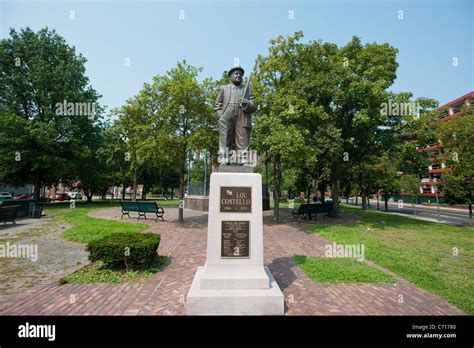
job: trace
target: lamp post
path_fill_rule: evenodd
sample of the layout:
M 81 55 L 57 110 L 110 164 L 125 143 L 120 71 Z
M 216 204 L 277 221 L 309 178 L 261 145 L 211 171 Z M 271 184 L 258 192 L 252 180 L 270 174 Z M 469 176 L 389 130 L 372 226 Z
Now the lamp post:
M 204 167 L 204 184 L 203 195 L 206 196 L 207 194 L 207 150 L 205 151 L 204 162 L 205 160 Z
M 438 221 L 440 221 L 440 209 L 438 195 L 438 191 L 437 186 L 435 191 L 437 206 L 437 211 Z
M 187 195 L 191 194 L 190 193 L 190 179 L 191 163 L 191 157 L 189 154 L 188 159 L 188 167 L 187 184 Z

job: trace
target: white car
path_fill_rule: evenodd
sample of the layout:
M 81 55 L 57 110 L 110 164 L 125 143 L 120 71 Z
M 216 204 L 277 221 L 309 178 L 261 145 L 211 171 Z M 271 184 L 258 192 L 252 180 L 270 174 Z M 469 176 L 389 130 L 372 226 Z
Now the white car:
M 69 192 L 68 195 L 69 195 L 71 199 L 78 200 L 82 199 L 82 195 L 78 192 Z
M 0 200 L 13 199 L 12 195 L 10 193 L 6 192 L 0 192 Z

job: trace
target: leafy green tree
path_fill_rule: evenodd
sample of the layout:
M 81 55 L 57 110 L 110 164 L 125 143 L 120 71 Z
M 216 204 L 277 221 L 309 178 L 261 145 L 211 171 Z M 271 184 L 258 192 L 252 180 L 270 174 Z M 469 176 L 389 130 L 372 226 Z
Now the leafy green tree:
M 282 174 L 284 170 L 298 164 L 298 159 L 304 158 L 306 128 L 296 121 L 304 111 L 304 101 L 296 96 L 294 83 L 298 75 L 298 66 L 294 63 L 301 45 L 297 43 L 302 34 L 297 33 L 292 37 L 284 38 L 280 35 L 276 40 L 271 40 L 268 55 L 264 56 L 259 55 L 256 62 L 252 84 L 252 90 L 259 109 L 254 115 L 255 121 L 251 143 L 253 148 L 266 155 L 265 159 L 271 162 L 272 166 L 274 189 L 274 220 L 279 223 L 279 204 L 281 193 Z
M 416 196 L 419 191 L 419 183 L 420 179 L 419 179 L 418 175 L 412 174 L 404 174 L 400 176 L 399 181 L 399 188 L 401 192 L 403 192 L 408 193 L 412 195 L 412 201 L 411 201 L 414 213 L 416 216 L 416 211 L 415 204 Z
M 387 44 L 368 44 L 362 45 L 359 38 L 355 37 L 346 45 L 340 48 L 333 44 L 314 41 L 304 44 L 299 42 L 303 35 L 300 31 L 287 38 L 280 37 L 271 41 L 268 56 L 257 58 L 257 76 L 255 88 L 258 92 L 262 109 L 257 120 L 257 141 L 259 148 L 272 155 L 273 161 L 277 166 L 286 165 L 298 159 L 299 165 L 305 167 L 313 182 L 329 180 L 334 203 L 334 214 L 338 214 L 339 181 L 345 171 L 357 164 L 361 166 L 364 161 L 376 155 L 380 150 L 380 127 L 385 126 L 390 118 L 380 113 L 380 106 L 389 96 L 388 90 L 396 77 L 396 49 Z M 277 144 L 290 144 L 293 139 L 301 140 L 299 144 L 290 150 L 285 149 L 287 158 L 281 160 L 282 154 L 275 150 Z M 279 180 L 274 180 L 277 187 Z M 277 169 L 275 175 L 281 174 Z
M 134 172 L 134 188 L 146 165 L 153 163 L 157 167 L 175 166 L 178 170 L 180 199 L 184 200 L 185 175 L 187 171 L 187 159 L 192 151 L 207 149 L 211 151 L 217 148 L 217 126 L 213 116 L 213 93 L 216 87 L 212 80 L 207 79 L 200 83 L 197 79 L 202 70 L 189 65 L 183 61 L 163 75 L 154 76 L 152 83 L 145 83 L 138 95 L 128 100 L 126 105 L 114 111 L 119 118 L 117 122 L 124 135 L 130 154 L 131 167 Z M 183 213 L 183 204 L 180 204 L 179 215 L 179 220 L 184 222 Z
M 454 117 L 446 122 L 440 122 L 437 128 L 437 136 L 443 142 L 446 158 L 446 164 L 452 169 L 443 173 L 444 189 L 447 195 L 455 198 L 460 202 L 468 204 L 469 208 L 469 215 L 472 223 L 472 205 L 474 198 L 474 135 L 473 131 L 474 127 L 474 108 L 471 106 L 464 106 L 461 111 L 461 115 Z
M 70 172 L 80 148 L 84 145 L 87 134 L 94 133 L 102 110 L 97 102 L 100 96 L 90 85 L 85 70 L 86 59 L 53 30 L 45 28 L 35 32 L 28 28 L 18 31 L 10 29 L 10 37 L 0 40 L 0 181 L 16 185 L 34 183 L 34 197 L 39 198 L 41 188 L 45 183 L 56 182 L 66 173 Z M 79 115 L 76 108 L 61 110 L 64 101 L 78 105 L 88 104 L 89 111 L 95 108 L 95 112 L 84 115 Z

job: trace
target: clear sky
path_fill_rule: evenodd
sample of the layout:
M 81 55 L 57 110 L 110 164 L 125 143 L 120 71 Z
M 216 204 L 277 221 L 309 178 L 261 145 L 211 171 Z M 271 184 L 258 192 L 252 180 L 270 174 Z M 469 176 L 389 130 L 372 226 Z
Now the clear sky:
M 0 38 L 8 37 L 10 27 L 17 29 L 27 26 L 36 31 L 45 26 L 54 29 L 87 58 L 87 73 L 94 88 L 103 95 L 101 102 L 110 108 L 122 105 L 126 99 L 137 93 L 144 82 L 150 81 L 155 74 L 162 74 L 174 66 L 178 60 L 186 59 L 190 64 L 204 68 L 202 77 L 212 76 L 216 79 L 234 64 L 234 59 L 238 58 L 242 66 L 250 70 L 257 55 L 266 53 L 269 40 L 280 34 L 286 36 L 302 30 L 306 40 L 322 39 L 343 46 L 356 34 L 365 42 L 389 43 L 399 49 L 397 79 L 391 90 L 413 92 L 415 97 L 431 97 L 443 104 L 474 89 L 474 0 L 443 0 L 423 1 L 419 0 L 303 1 L 131 1 L 26 1 L 0 0 Z

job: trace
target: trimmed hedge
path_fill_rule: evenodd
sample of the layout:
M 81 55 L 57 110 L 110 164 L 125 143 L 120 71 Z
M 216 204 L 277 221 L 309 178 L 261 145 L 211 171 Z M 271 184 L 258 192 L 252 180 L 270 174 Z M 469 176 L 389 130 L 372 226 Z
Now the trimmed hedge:
M 100 239 L 89 242 L 86 249 L 89 253 L 89 260 L 93 262 L 101 260 L 106 268 L 113 268 L 126 269 L 126 271 L 144 269 L 150 267 L 155 264 L 158 258 L 157 250 L 160 242 L 160 235 L 151 233 L 114 233 Z

